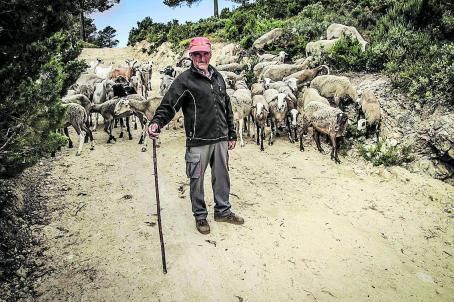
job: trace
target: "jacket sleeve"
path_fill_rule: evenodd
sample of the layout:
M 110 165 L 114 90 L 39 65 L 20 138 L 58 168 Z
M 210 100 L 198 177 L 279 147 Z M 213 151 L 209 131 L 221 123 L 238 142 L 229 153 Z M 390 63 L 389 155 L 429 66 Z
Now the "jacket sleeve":
M 226 117 L 228 129 L 228 140 L 230 141 L 234 140 L 236 141 L 237 140 L 237 136 L 234 127 L 233 116 L 233 112 L 231 104 L 230 98 L 226 93 Z
M 182 81 L 177 78 L 174 81 L 167 92 L 164 96 L 153 117 L 150 123 L 157 123 L 161 129 L 168 124 L 180 109 L 184 98 L 185 90 Z

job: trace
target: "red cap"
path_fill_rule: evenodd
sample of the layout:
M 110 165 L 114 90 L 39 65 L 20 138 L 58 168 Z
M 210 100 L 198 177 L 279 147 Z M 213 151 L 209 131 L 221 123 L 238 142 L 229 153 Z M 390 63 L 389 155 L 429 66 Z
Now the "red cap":
M 208 38 L 202 37 L 194 37 L 196 38 L 192 38 L 189 44 L 189 53 L 198 52 L 211 52 L 211 44 Z

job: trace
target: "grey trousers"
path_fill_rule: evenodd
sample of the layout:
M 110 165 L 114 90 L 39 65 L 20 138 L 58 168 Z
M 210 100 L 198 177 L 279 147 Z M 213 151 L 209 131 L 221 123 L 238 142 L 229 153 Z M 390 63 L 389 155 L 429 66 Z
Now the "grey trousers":
M 208 213 L 207 210 L 204 197 L 204 177 L 206 169 L 209 163 L 211 169 L 211 181 L 215 205 L 214 210 L 215 215 L 224 216 L 229 215 L 231 206 L 229 201 L 230 183 L 228 168 L 228 146 L 227 141 L 220 142 L 207 145 L 194 147 L 187 147 L 185 156 L 186 166 L 186 173 L 190 180 L 190 196 L 193 214 L 196 220 L 206 219 Z

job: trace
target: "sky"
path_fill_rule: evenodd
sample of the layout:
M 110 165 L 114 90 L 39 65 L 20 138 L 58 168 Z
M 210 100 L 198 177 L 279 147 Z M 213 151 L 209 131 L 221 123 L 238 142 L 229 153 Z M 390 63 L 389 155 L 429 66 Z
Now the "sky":
M 125 47 L 128 40 L 129 32 L 133 27 L 137 27 L 137 22 L 141 21 L 147 16 L 151 17 L 154 22 L 158 22 L 165 23 L 174 19 L 179 20 L 180 24 L 189 21 L 195 21 L 212 16 L 214 11 L 213 4 L 213 0 L 203 0 L 199 3 L 194 4 L 190 7 L 185 5 L 180 7 L 171 8 L 163 4 L 163 0 L 122 0 L 116 5 L 109 10 L 102 13 L 94 13 L 89 16 L 94 19 L 97 30 L 101 30 L 108 26 L 110 26 L 117 30 L 117 38 L 119 41 L 118 47 Z M 235 3 L 225 0 L 219 0 L 219 12 L 226 7 L 231 9 L 235 7 Z

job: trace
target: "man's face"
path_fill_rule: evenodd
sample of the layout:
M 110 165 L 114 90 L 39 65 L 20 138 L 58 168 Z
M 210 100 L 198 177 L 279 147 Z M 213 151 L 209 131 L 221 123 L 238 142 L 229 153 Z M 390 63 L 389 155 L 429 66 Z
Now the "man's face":
M 208 70 L 208 66 L 211 58 L 211 52 L 194 52 L 190 54 L 190 56 L 192 60 L 194 65 L 198 68 L 202 70 L 207 71 Z

